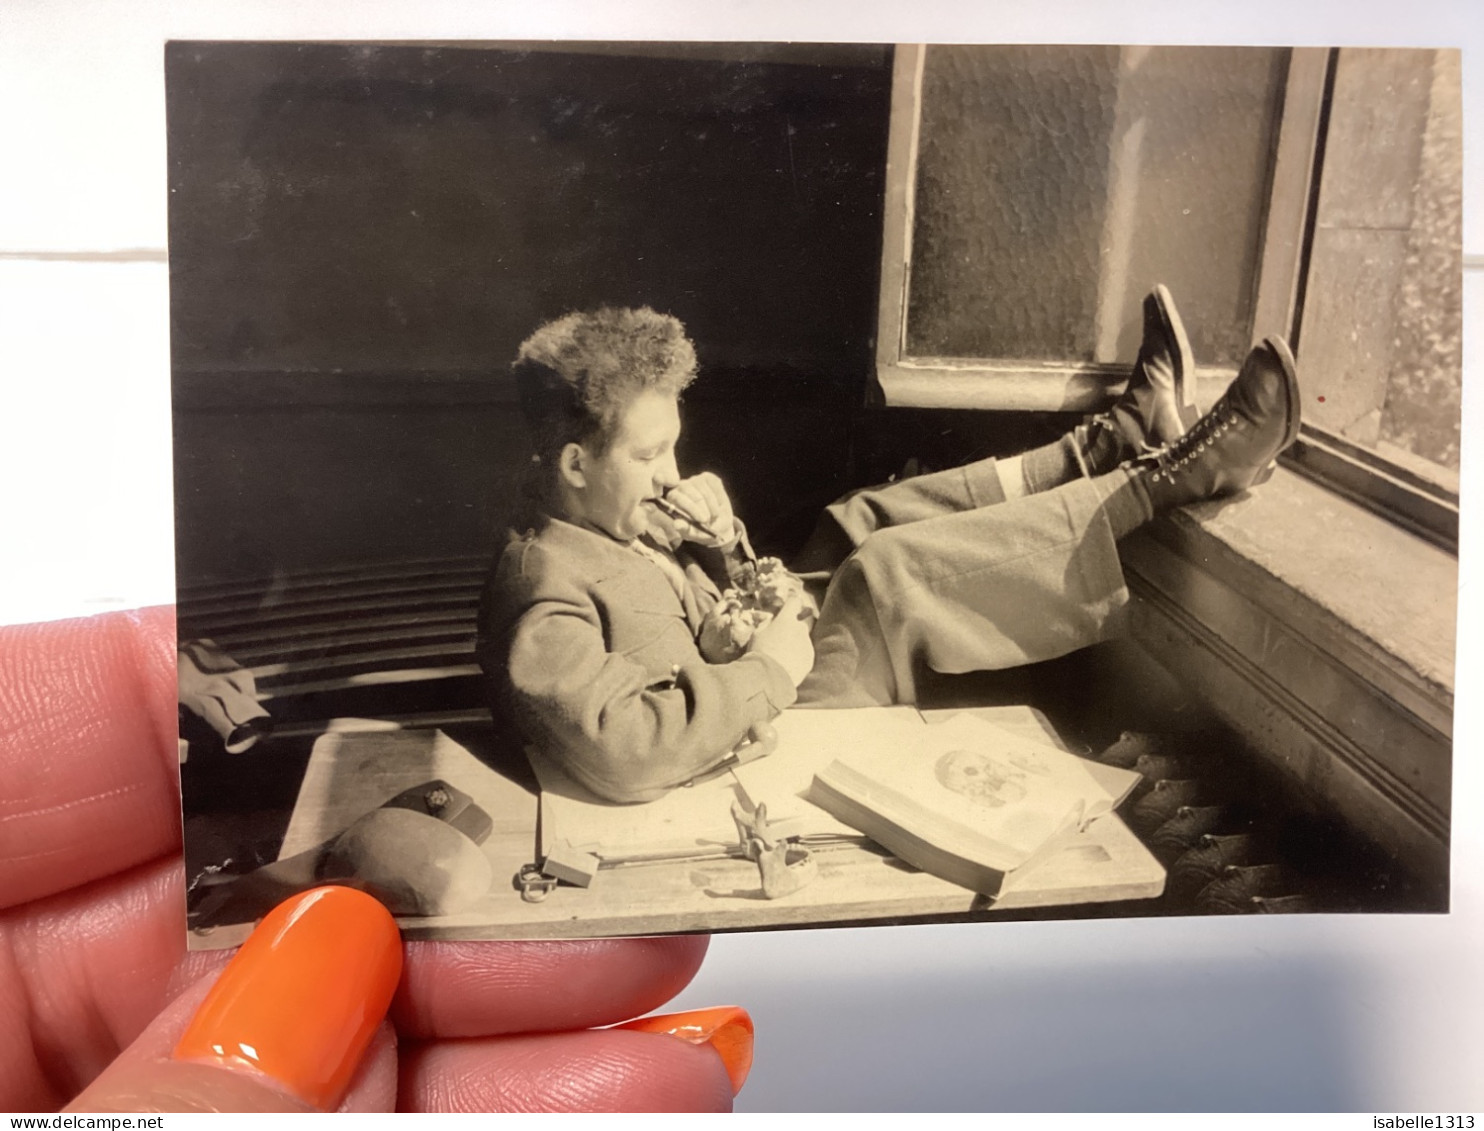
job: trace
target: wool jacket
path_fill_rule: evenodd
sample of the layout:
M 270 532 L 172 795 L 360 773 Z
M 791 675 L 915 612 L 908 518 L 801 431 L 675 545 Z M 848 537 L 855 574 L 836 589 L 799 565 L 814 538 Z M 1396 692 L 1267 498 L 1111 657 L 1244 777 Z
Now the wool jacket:
M 658 564 L 603 533 L 553 517 L 543 517 L 533 528 L 511 538 L 490 577 L 480 612 L 479 655 L 491 687 L 494 707 L 532 743 L 579 782 L 606 799 L 627 802 L 651 800 L 724 760 L 755 722 L 769 720 L 795 701 L 796 691 L 784 668 L 770 657 L 753 653 L 726 664 L 707 663 L 696 646 L 702 620 L 741 565 L 742 555 L 684 545 L 674 552 L 687 582 L 679 591 Z

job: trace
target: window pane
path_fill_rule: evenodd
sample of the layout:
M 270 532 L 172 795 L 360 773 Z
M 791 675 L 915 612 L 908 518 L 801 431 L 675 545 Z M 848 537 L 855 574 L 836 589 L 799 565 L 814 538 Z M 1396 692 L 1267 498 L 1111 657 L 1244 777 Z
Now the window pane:
M 1458 470 L 1461 397 L 1461 268 L 1462 156 L 1460 57 L 1456 51 L 1342 50 L 1336 70 L 1322 185 L 1300 343 L 1300 359 L 1309 396 L 1305 419 L 1410 466 L 1413 457 Z
M 1130 361 L 1138 345 L 1140 299 L 1155 281 L 1168 284 L 1182 307 L 1199 364 L 1238 364 L 1252 338 L 1252 309 L 1287 49 L 1245 48 L 934 46 L 925 57 L 906 350 L 910 356 Z

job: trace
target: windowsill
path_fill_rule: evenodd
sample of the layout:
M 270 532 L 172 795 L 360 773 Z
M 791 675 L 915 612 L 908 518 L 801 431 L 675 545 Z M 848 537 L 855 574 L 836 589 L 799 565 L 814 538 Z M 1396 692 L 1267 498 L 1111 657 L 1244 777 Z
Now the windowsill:
M 1129 365 L 1072 364 L 1028 361 L 989 363 L 979 359 L 941 358 L 911 358 L 876 365 L 876 392 L 885 407 L 1079 413 L 1102 412 L 1123 389 L 1129 374 Z M 1227 387 L 1237 371 L 1229 367 L 1202 367 L 1197 370 L 1194 396 L 1199 406 L 1209 407 Z
M 1310 606 L 1309 614 L 1330 619 L 1334 631 L 1386 660 L 1397 676 L 1449 709 L 1449 718 L 1438 720 L 1440 726 L 1450 726 L 1453 691 L 1458 567 L 1456 557 L 1296 473 L 1280 468 L 1266 485 L 1233 501 L 1204 504 L 1173 516 L 1171 523 L 1199 532 L 1232 555 L 1251 564 Z
M 1282 467 L 1268 484 L 1235 499 L 1185 509 L 1122 543 L 1123 556 L 1135 602 L 1135 631 L 1151 651 L 1313 798 L 1391 852 L 1416 874 L 1446 884 L 1451 787 L 1452 729 L 1458 564 L 1455 556 Z
M 995 366 L 972 360 L 952 359 L 915 359 L 891 365 L 878 363 L 876 377 L 881 403 L 888 407 L 933 408 L 1085 413 L 1099 411 L 1115 396 L 1127 379 L 1128 367 L 1093 367 L 1027 362 Z

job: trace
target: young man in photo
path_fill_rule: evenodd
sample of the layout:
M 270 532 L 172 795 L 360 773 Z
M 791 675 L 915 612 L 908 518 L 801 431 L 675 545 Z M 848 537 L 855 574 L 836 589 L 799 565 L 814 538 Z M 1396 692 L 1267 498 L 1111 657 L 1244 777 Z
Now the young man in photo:
M 538 515 L 507 547 L 492 572 L 481 611 L 479 647 L 495 710 L 579 782 L 601 796 L 621 803 L 653 799 L 724 761 L 753 726 L 792 706 L 820 708 L 914 703 L 918 673 L 997 670 L 1054 658 L 1116 635 L 1127 600 L 1117 541 L 1172 507 L 1240 492 L 1268 478 L 1277 455 L 1298 435 L 1300 404 L 1292 355 L 1280 338 L 1255 346 L 1224 396 L 1198 421 L 1186 402 L 1194 361 L 1169 293 L 1158 287 L 1144 302 L 1144 337 L 1127 389 L 1112 408 L 1042 448 L 860 491 L 829 507 L 794 566 L 814 583 L 759 565 L 722 481 L 711 472 L 683 475 L 674 456 L 682 425 L 680 395 L 696 376 L 695 351 L 678 320 L 643 307 L 571 314 L 542 326 L 522 345 L 514 370 L 535 452 Z M 755 585 L 766 572 L 777 610 L 738 627 L 738 605 L 725 591 Z

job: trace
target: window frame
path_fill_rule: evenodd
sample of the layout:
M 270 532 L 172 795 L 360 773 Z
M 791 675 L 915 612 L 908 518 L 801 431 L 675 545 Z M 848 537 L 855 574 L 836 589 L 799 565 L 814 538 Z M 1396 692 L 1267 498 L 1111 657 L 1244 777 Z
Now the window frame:
M 928 44 L 899 44 L 894 48 L 874 382 L 869 383 L 867 399 L 871 407 L 1086 413 L 1100 411 L 1122 392 L 1130 371 L 1129 365 L 1067 361 L 913 356 L 906 351 L 923 74 Z M 1266 334 L 1281 333 L 1297 348 L 1302 335 L 1304 294 L 1322 169 L 1330 98 L 1339 48 L 1291 47 L 1281 106 L 1253 305 L 1254 343 Z M 1458 491 L 1446 475 L 1432 476 L 1423 468 L 1402 466 L 1308 422 L 1283 462 L 1455 554 L 1458 540 Z M 1237 371 L 1228 365 L 1197 368 L 1197 402 L 1204 408 L 1214 402 Z
M 1311 422 L 1303 423 L 1298 441 L 1282 458 L 1282 463 L 1457 557 L 1459 536 L 1459 485 L 1457 475 L 1420 457 L 1392 458 Z M 1329 107 L 1342 48 L 1310 49 L 1323 60 L 1323 95 L 1315 131 L 1316 147 L 1307 164 L 1308 210 L 1302 236 L 1301 272 L 1288 314 L 1289 338 L 1298 354 L 1301 350 L 1304 327 L 1304 294 L 1309 284 L 1310 250 L 1316 228 L 1328 130 Z

